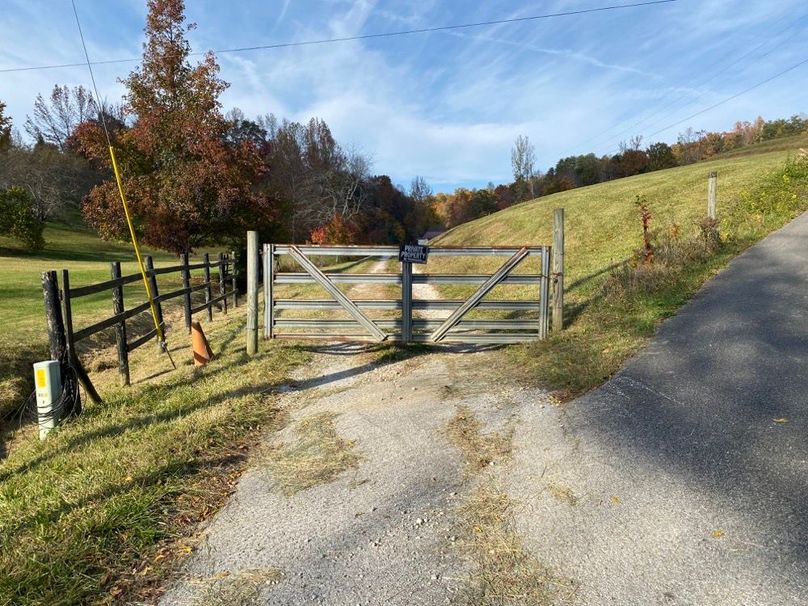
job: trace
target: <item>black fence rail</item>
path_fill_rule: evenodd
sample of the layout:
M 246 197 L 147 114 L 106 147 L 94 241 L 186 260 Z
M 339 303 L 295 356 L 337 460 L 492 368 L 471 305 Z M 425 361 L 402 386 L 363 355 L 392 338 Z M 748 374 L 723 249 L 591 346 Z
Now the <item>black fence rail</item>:
M 110 280 L 78 287 L 71 285 L 69 269 L 61 269 L 61 289 L 56 271 L 44 272 L 42 278 L 51 353 L 51 357 L 68 363 L 77 371 L 92 399 L 99 399 L 77 356 L 76 344 L 100 332 L 114 327 L 121 384 L 125 386 L 130 384 L 129 353 L 158 336 L 156 327 L 130 341 L 127 332 L 127 321 L 151 309 L 148 300 L 126 309 L 123 286 L 143 281 L 143 276 L 139 273 L 122 276 L 120 262 L 110 262 Z M 202 262 L 191 264 L 187 255 L 181 255 L 179 265 L 155 268 L 152 257 L 144 256 L 147 277 L 154 302 L 157 321 L 164 332 L 163 303 L 182 297 L 185 326 L 190 333 L 193 315 L 206 310 L 209 321 L 213 319 L 214 306 L 226 314 L 229 300 L 235 308 L 239 302 L 233 255 L 222 253 L 212 260 L 209 254 L 204 254 Z M 73 303 L 77 299 L 109 291 L 114 315 L 78 329 L 74 324 Z M 180 273 L 182 288 L 160 294 L 157 276 Z M 192 285 L 192 274 L 193 270 L 203 270 L 203 282 Z M 204 293 L 204 303 L 194 306 L 192 295 L 200 291 Z

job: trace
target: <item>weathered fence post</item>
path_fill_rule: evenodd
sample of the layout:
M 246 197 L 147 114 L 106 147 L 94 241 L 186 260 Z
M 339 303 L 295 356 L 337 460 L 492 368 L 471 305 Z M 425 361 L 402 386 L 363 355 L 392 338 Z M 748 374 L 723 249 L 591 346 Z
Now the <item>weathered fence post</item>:
M 237 308 L 238 303 L 237 299 L 238 293 L 237 279 L 236 264 L 236 251 L 231 251 L 230 255 L 231 265 L 231 275 L 232 297 L 233 309 Z
M 274 337 L 274 320 L 273 316 L 274 310 L 274 306 L 273 291 L 275 266 L 274 268 L 275 244 L 264 244 L 263 253 L 264 275 L 264 339 L 270 339 Z
M 130 378 L 125 320 L 121 320 L 115 327 L 116 335 L 116 341 L 120 379 L 120 384 L 127 387 L 130 383 Z M 117 315 L 124 313 L 124 298 L 123 285 L 119 284 L 112 288 L 113 313 Z M 120 262 L 114 260 L 111 264 L 111 279 L 116 280 L 122 278 Z
M 66 352 L 65 360 L 73 369 L 87 392 L 91 400 L 97 403 L 101 403 L 101 399 L 91 382 L 77 355 L 73 334 L 72 312 L 70 292 L 69 273 L 68 269 L 62 269 L 62 287 L 63 291 L 62 295 L 63 313 L 65 325 L 66 343 Z M 68 404 L 68 408 L 63 412 L 63 416 L 78 416 L 81 412 L 81 402 L 77 397 L 74 402 Z
M 67 374 L 65 364 L 68 358 L 66 334 L 59 295 L 57 271 L 48 271 L 42 273 L 42 279 L 45 314 L 48 330 L 50 358 L 61 362 L 61 384 L 65 385 Z M 75 402 L 68 404 L 73 408 L 64 410 L 64 415 L 77 414 L 81 409 L 80 394 L 76 391 Z
M 219 292 L 219 296 L 221 299 L 223 313 L 227 314 L 226 281 L 226 268 L 224 254 L 219 252 L 218 257 L 218 270 Z
M 560 331 L 563 327 L 564 271 L 564 208 L 557 208 L 554 212 L 553 237 L 553 260 L 552 264 L 553 280 L 552 325 L 553 332 Z
M 256 231 L 247 231 L 247 327 L 246 344 L 247 354 L 252 356 L 256 354 L 258 350 L 258 278 L 259 274 L 258 263 L 258 235 Z
M 48 330 L 50 355 L 52 360 L 64 361 L 67 348 L 64 323 L 59 298 L 57 274 L 56 271 L 48 271 L 42 273 L 42 280 L 45 314 Z
M 413 306 L 413 280 L 412 263 L 408 261 L 402 261 L 402 289 L 401 293 L 402 299 L 402 333 L 401 338 L 403 343 L 409 343 L 412 339 L 413 316 L 412 312 Z
M 188 253 L 183 253 L 181 256 L 182 274 L 182 283 L 185 293 L 183 297 L 184 309 L 184 316 L 186 328 L 190 335 L 191 330 L 192 317 L 191 294 L 190 290 L 191 282 L 191 278 L 189 264 L 189 257 Z
M 159 296 L 157 280 L 154 269 L 153 257 L 149 255 L 144 257 L 145 261 L 145 265 L 148 273 L 149 284 L 152 298 L 155 299 L 155 310 L 158 324 L 162 327 L 163 331 L 165 331 L 161 303 L 157 299 Z
M 213 320 L 212 302 L 212 292 L 211 283 L 210 262 L 209 253 L 204 253 L 204 266 L 205 294 L 205 301 L 207 308 L 209 322 Z
M 715 220 L 717 216 L 716 205 L 717 174 L 716 171 L 711 171 L 708 176 L 708 190 L 707 213 L 708 219 Z

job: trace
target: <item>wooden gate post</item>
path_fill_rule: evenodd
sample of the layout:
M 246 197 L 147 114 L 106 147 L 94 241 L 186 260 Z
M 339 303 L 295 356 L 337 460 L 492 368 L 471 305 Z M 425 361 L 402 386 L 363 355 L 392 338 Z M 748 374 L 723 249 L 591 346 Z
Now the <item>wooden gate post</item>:
M 563 326 L 564 271 L 564 208 L 557 208 L 554 212 L 552 261 L 553 285 L 552 318 L 552 329 L 554 332 L 562 330 Z
M 258 279 L 259 275 L 258 260 L 258 235 L 256 231 L 247 231 L 247 327 L 246 344 L 247 354 L 252 356 L 256 354 L 258 350 Z
M 115 327 L 120 379 L 120 385 L 125 386 L 130 385 L 130 378 L 125 320 L 121 320 Z M 123 285 L 118 285 L 113 287 L 112 291 L 113 307 L 113 314 L 118 315 L 124 313 L 124 298 Z M 116 280 L 121 278 L 121 272 L 120 261 L 111 262 L 111 279 Z
M 413 280 L 412 263 L 407 261 L 402 261 L 402 290 L 401 294 L 402 298 L 402 332 L 401 339 L 404 344 L 409 343 L 412 339 L 413 315 Z
M 190 284 L 191 286 L 191 278 L 189 266 L 189 257 L 188 253 L 181 254 L 182 276 L 182 283 L 185 293 L 183 297 L 184 311 L 184 316 L 186 328 L 189 334 L 191 333 L 192 314 Z
M 717 214 L 716 205 L 717 171 L 711 171 L 708 176 L 708 191 L 707 214 L 708 218 L 715 221 Z

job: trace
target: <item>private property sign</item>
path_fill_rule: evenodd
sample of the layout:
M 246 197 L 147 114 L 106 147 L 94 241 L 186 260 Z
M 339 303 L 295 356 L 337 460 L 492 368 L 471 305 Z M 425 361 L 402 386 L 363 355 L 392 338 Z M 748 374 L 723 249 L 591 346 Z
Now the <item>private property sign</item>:
M 399 262 L 405 262 L 423 264 L 427 263 L 427 258 L 429 249 L 428 246 L 415 244 L 408 244 L 406 245 L 401 245 L 399 252 Z

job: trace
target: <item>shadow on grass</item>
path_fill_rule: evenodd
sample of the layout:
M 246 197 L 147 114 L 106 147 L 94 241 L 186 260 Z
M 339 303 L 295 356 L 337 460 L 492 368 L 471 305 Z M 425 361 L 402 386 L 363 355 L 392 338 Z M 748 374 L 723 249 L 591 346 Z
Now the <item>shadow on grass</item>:
M 179 461 L 165 465 L 148 473 L 135 476 L 121 484 L 114 485 L 87 495 L 79 501 L 67 502 L 47 512 L 35 512 L 30 518 L 22 520 L 15 525 L 4 529 L 4 536 L 13 536 L 18 533 L 46 523 L 53 524 L 57 523 L 62 516 L 84 507 L 91 503 L 106 500 L 118 495 L 124 494 L 136 486 L 145 487 L 158 487 L 167 478 L 177 479 L 197 475 L 207 469 L 226 468 L 238 463 L 247 456 L 245 452 L 235 451 L 221 456 L 190 461 Z

